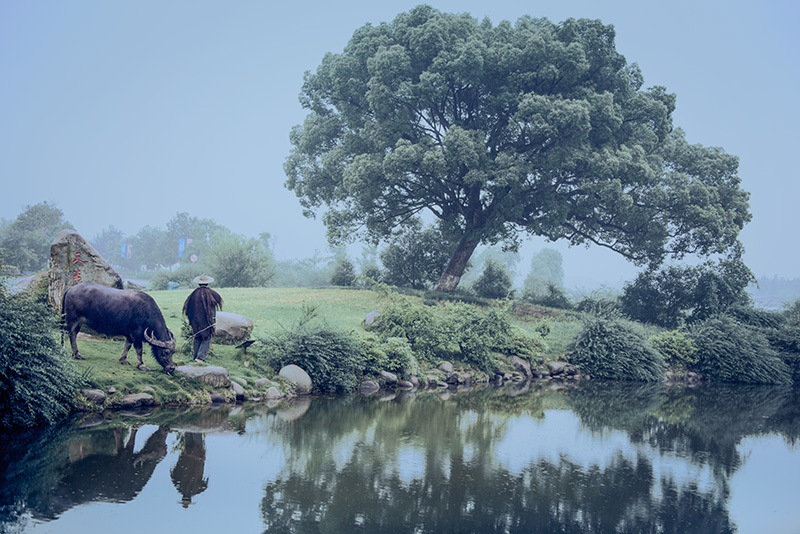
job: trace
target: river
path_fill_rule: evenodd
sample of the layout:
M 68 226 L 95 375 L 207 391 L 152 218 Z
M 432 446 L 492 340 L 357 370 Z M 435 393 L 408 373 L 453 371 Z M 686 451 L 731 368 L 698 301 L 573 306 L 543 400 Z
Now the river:
M 795 388 L 707 385 L 688 387 L 592 381 L 574 385 L 530 384 L 457 391 L 444 390 L 362 396 L 304 398 L 271 407 L 256 403 L 185 410 L 168 409 L 83 415 L 56 427 L 0 436 L 0 473 L 4 478 L 0 499 L 1 532 L 53 533 L 264 532 L 336 533 L 553 532 L 588 533 L 619 532 L 800 533 L 800 391 Z

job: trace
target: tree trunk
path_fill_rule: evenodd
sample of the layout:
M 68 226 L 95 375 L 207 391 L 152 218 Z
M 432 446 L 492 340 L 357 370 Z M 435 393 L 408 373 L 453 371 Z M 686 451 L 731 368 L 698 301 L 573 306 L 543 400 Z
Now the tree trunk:
M 470 258 L 479 243 L 479 239 L 469 236 L 465 236 L 459 242 L 457 247 L 440 278 L 435 290 L 446 292 L 454 291 L 458 285 Z

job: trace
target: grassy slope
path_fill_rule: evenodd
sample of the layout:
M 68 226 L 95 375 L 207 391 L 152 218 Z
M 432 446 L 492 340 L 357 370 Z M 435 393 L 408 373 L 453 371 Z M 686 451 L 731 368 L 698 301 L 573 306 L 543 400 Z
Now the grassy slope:
M 361 324 L 367 313 L 378 308 L 378 297 L 374 292 L 339 289 L 320 289 L 232 288 L 218 290 L 225 300 L 223 310 L 249 317 L 254 323 L 253 337 L 257 338 L 291 325 L 299 319 L 305 302 L 316 305 L 318 316 L 345 330 L 362 331 Z M 80 372 L 85 373 L 90 386 L 105 390 L 113 386 L 119 395 L 140 392 L 143 386 L 152 387 L 159 402 L 205 402 L 209 392 L 191 381 L 159 372 L 161 368 L 152 356 L 149 345 L 145 344 L 144 363 L 152 372 L 144 373 L 135 368 L 136 356 L 132 348 L 127 356 L 133 366 L 123 366 L 117 363 L 125 341 L 121 339 L 79 339 L 78 344 L 81 352 L 88 360 L 75 362 Z M 255 380 L 262 377 L 273 378 L 270 373 L 253 369 L 251 352 L 246 354 L 230 345 L 213 344 L 208 364 L 226 367 L 232 376 L 246 378 L 251 389 Z M 191 290 L 150 291 L 160 307 L 168 326 L 178 339 L 179 349 L 181 344 L 182 306 Z M 176 365 L 187 365 L 191 363 L 190 358 L 176 351 L 174 359 Z

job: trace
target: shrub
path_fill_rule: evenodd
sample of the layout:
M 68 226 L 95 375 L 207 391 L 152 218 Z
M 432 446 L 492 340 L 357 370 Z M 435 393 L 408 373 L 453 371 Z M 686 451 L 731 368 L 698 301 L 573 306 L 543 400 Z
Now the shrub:
M 50 424 L 67 415 L 74 404 L 75 390 L 78 386 L 78 377 L 67 354 L 56 339 L 58 328 L 55 316 L 49 312 L 46 306 L 23 293 L 10 295 L 5 293 L 0 283 L 0 427 L 30 427 L 42 424 Z
M 256 239 L 247 239 L 237 235 L 232 235 L 215 241 L 208 260 L 209 274 L 215 278 L 218 287 L 268 287 L 275 277 L 275 265 L 270 252 L 265 247 L 264 242 Z
M 716 381 L 773 384 L 791 384 L 791 375 L 788 367 L 769 344 L 764 334 L 725 315 L 718 315 L 695 324 L 689 333 L 698 351 L 697 369 L 708 379 Z
M 350 260 L 343 258 L 335 265 L 330 281 L 330 283 L 335 286 L 340 286 L 349 287 L 353 285 L 356 277 L 356 273 L 354 265 Z
M 308 373 L 315 387 L 323 391 L 342 392 L 354 389 L 358 384 L 358 375 L 363 372 L 366 362 L 366 355 L 362 344 L 356 335 L 340 331 L 324 322 L 315 320 L 315 308 L 306 305 L 302 317 L 292 328 L 262 339 L 264 350 L 260 355 L 274 370 L 290 364 L 296 364 Z
M 396 299 L 383 310 L 377 330 L 383 339 L 403 338 L 412 349 L 417 357 L 429 363 L 447 359 L 456 359 L 469 363 L 486 372 L 491 372 L 495 367 L 492 353 L 497 352 L 531 358 L 545 346 L 539 336 L 528 336 L 512 326 L 505 311 L 499 308 L 483 309 L 461 303 L 448 303 L 431 306 L 420 306 L 403 299 Z
M 594 377 L 620 380 L 657 381 L 663 377 L 665 365 L 661 355 L 650 347 L 645 338 L 619 319 L 594 316 L 585 320 L 582 330 L 570 347 L 570 361 Z
M 568 310 L 572 308 L 572 304 L 562 288 L 557 285 L 552 283 L 547 283 L 543 292 L 536 292 L 526 291 L 523 295 L 522 299 L 536 305 Z
M 508 297 L 512 292 L 512 281 L 507 271 L 493 260 L 487 260 L 483 272 L 473 285 L 472 290 L 480 297 L 491 299 L 499 299 Z
M 194 287 L 193 279 L 204 273 L 202 268 L 194 264 L 185 264 L 173 271 L 158 271 L 152 279 L 152 289 L 157 290 L 165 290 L 169 289 L 169 282 L 175 282 L 185 287 Z
M 681 331 L 673 330 L 660 333 L 650 338 L 650 343 L 661 355 L 667 364 L 679 368 L 690 368 L 697 363 L 697 349 L 689 336 Z
M 419 364 L 414 356 L 412 348 L 406 339 L 399 337 L 390 337 L 381 344 L 380 348 L 384 356 L 381 367 L 384 370 L 395 372 L 407 372 L 412 375 L 419 374 Z

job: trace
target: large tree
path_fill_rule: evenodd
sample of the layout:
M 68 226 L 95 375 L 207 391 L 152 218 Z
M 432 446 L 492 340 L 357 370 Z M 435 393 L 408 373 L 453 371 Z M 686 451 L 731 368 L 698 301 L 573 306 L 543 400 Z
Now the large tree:
M 291 134 L 292 150 L 286 162 L 287 187 L 296 193 L 309 216 L 326 204 L 324 219 L 331 242 L 343 242 L 360 234 L 377 243 L 397 228 L 429 211 L 457 240 L 437 289 L 454 290 L 476 245 L 502 242 L 513 249 L 525 233 L 610 248 L 639 264 L 656 265 L 669 255 L 722 253 L 735 244 L 739 231 L 750 218 L 747 193 L 739 189 L 738 160 L 720 149 L 688 144 L 682 131 L 672 127 L 675 96 L 662 87 L 644 89 L 642 72 L 616 51 L 614 27 L 595 20 L 567 20 L 559 24 L 528 17 L 498 24 L 420 6 L 388 23 L 360 27 L 342 53 L 328 53 L 315 73 L 306 73 L 300 100 L 309 115 Z

